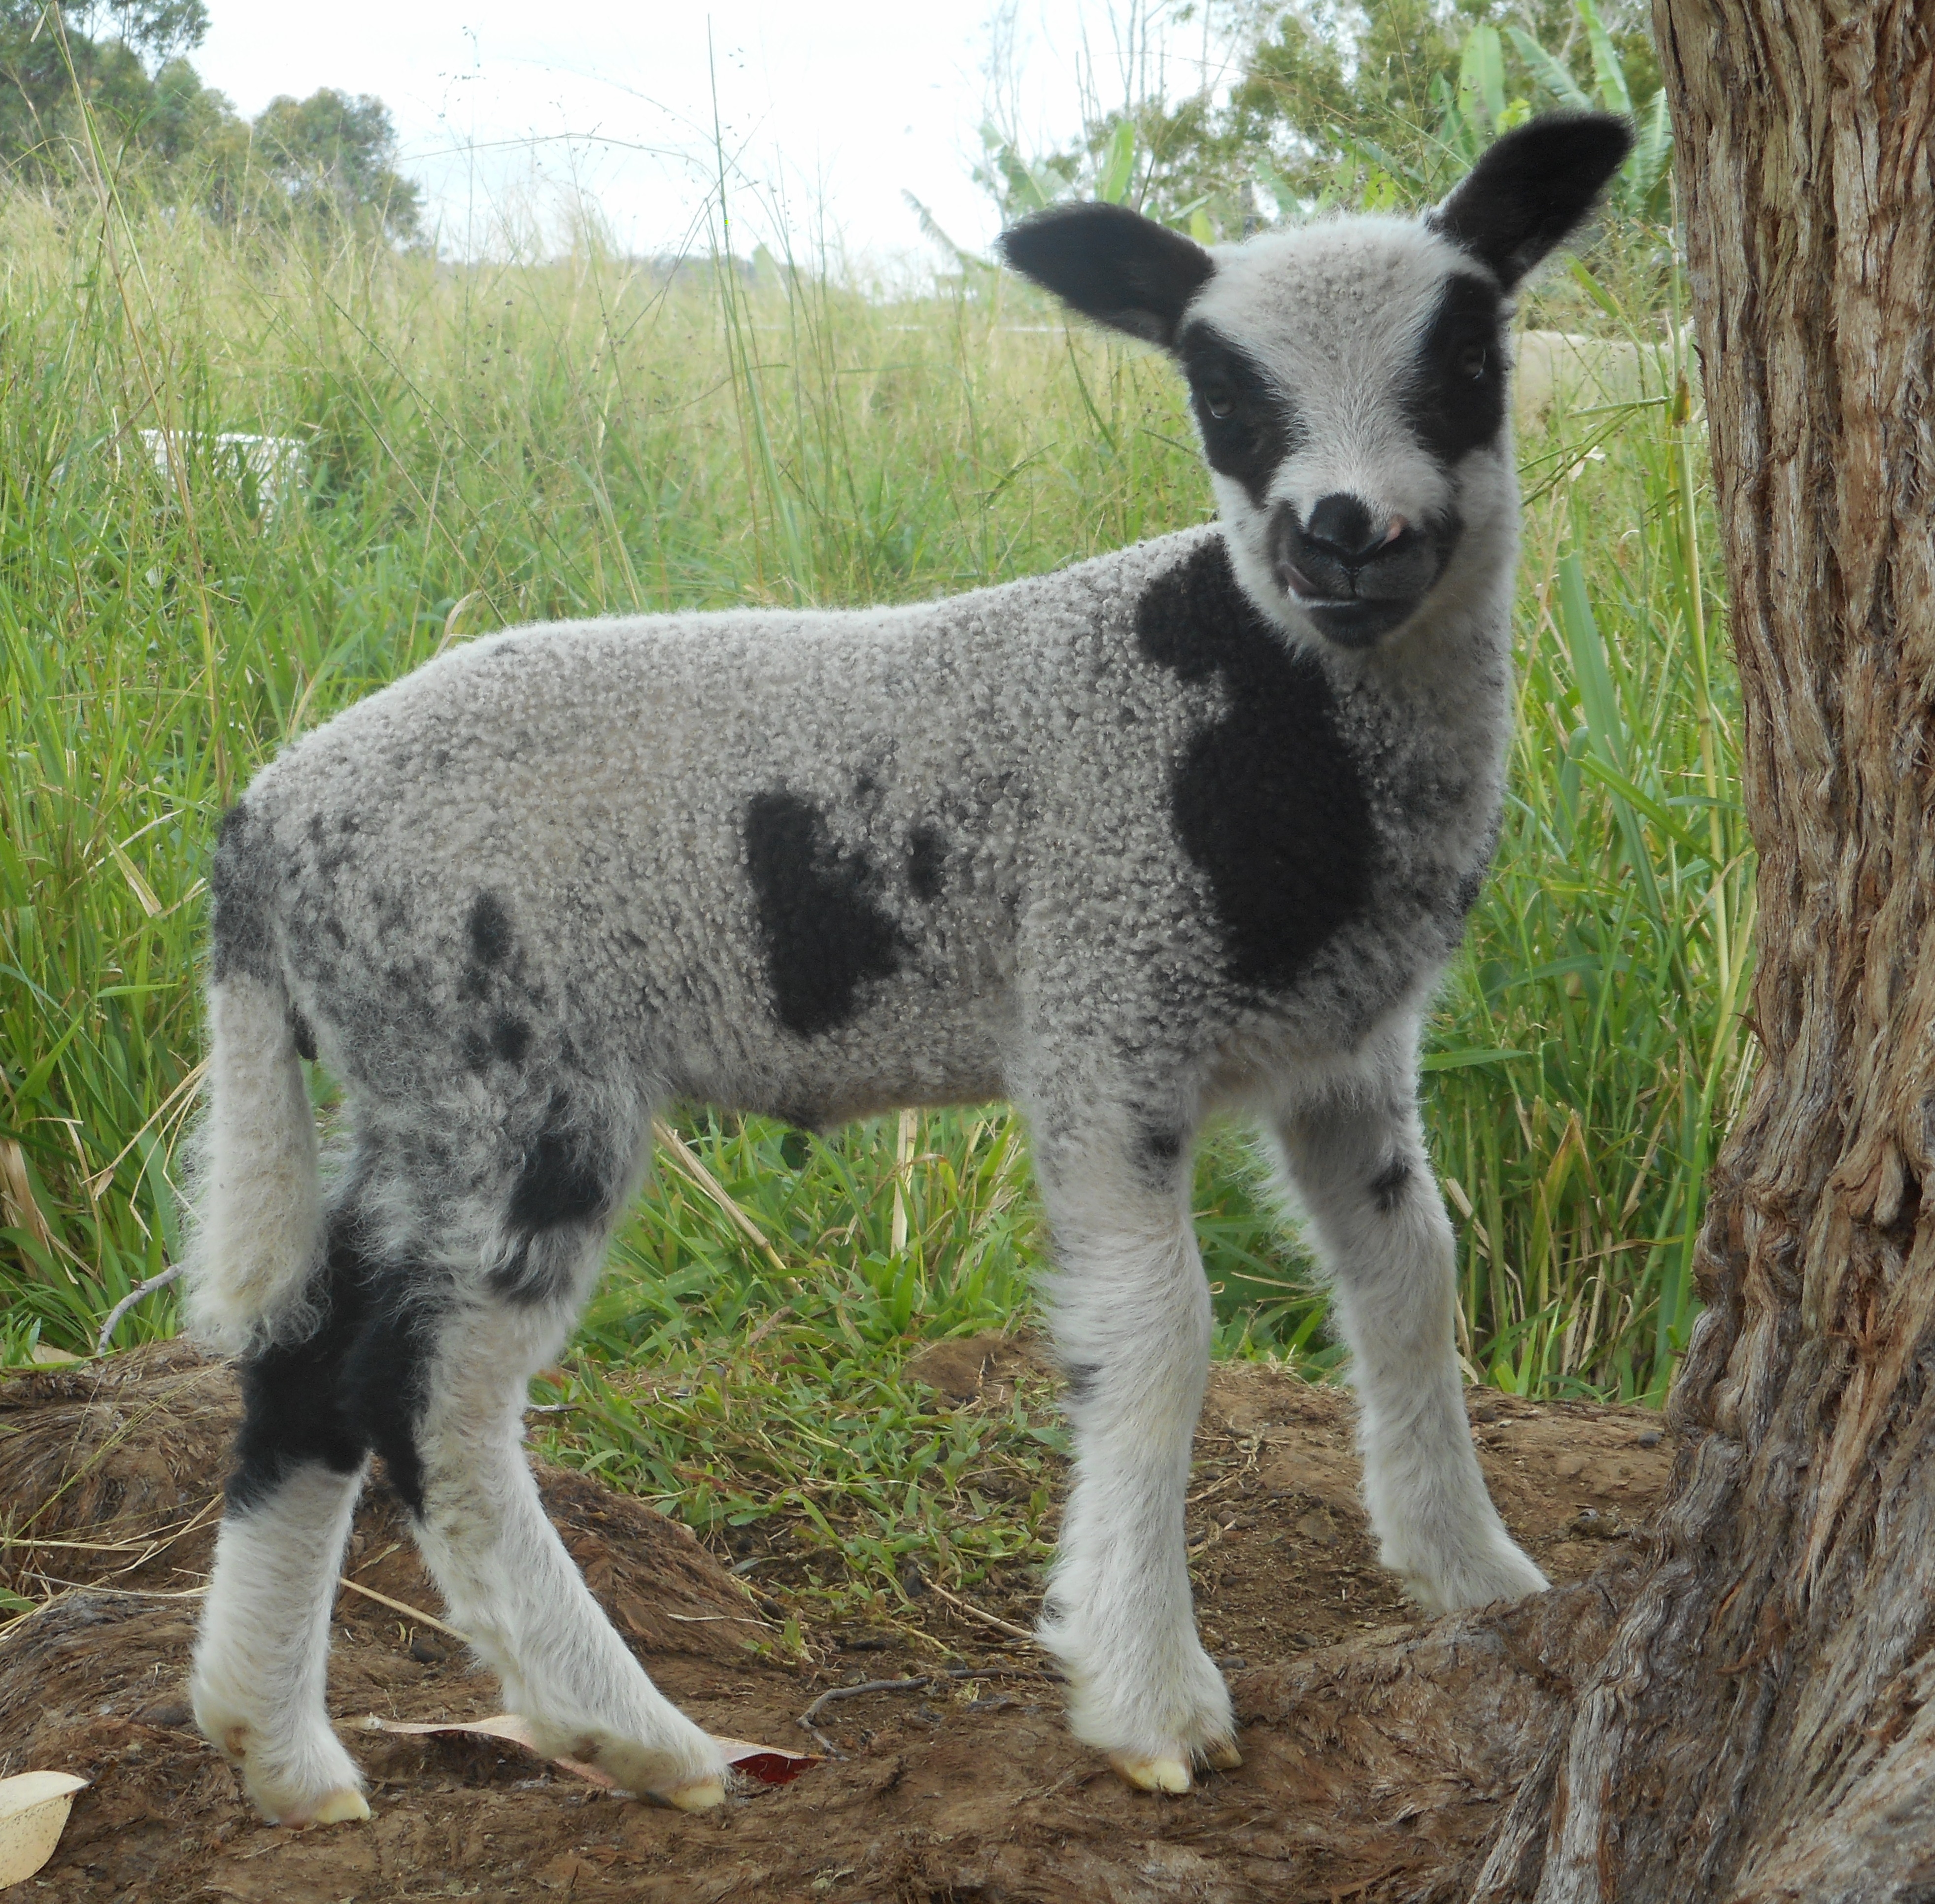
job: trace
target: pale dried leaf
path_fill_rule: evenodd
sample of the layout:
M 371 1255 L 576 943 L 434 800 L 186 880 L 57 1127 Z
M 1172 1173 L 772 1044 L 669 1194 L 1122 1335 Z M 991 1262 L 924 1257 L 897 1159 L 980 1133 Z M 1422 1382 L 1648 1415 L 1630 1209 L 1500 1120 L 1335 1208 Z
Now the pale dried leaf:
M 74 1794 L 86 1786 L 89 1781 L 65 1773 L 39 1770 L 0 1779 L 0 1890 L 23 1881 L 40 1870 L 53 1854 L 68 1818 Z

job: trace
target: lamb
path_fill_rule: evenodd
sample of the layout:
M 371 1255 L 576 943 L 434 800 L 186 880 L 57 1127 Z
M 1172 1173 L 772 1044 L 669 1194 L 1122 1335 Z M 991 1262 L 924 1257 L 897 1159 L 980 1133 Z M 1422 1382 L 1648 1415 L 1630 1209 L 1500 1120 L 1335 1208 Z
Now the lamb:
M 1511 695 L 1508 624 L 1517 527 L 1504 330 L 1514 287 L 1586 216 L 1630 143 L 1621 121 L 1589 115 L 1535 121 L 1499 140 L 1442 204 L 1418 220 L 1348 216 L 1210 250 L 1115 205 L 1056 207 L 1006 234 L 1007 262 L 1082 314 L 1166 349 L 1188 377 L 1219 520 L 1040 578 L 892 610 L 684 614 L 515 629 L 446 654 L 288 748 L 224 819 L 214 861 L 206 1160 L 189 1278 L 192 1327 L 240 1363 L 246 1409 L 192 1673 L 195 1713 L 266 1815 L 291 1824 L 367 1817 L 358 1770 L 329 1727 L 324 1699 L 332 1586 L 367 1465 L 381 1456 L 451 1612 L 546 1750 L 597 1764 L 623 1788 L 697 1811 L 725 1795 L 720 1749 L 659 1693 L 599 1611 L 542 1512 L 519 1437 L 528 1377 L 560 1349 L 645 1165 L 654 1107 L 687 1098 L 823 1128 L 886 1108 L 1012 1098 L 1025 1114 L 1058 1256 L 1051 1326 L 1069 1377 L 1074 1471 L 1040 1637 L 1066 1670 L 1072 1727 L 1136 1787 L 1173 1794 L 1239 1759 L 1230 1694 L 1196 1634 L 1185 1552 L 1184 1497 L 1212 1318 L 1189 1212 L 1191 1146 L 1209 1115 L 1258 1121 L 1312 1223 L 1355 1373 L 1366 1504 L 1384 1562 L 1434 1610 L 1530 1594 L 1545 1584 L 1493 1510 L 1473 1455 L 1453 1345 L 1454 1251 L 1415 1108 L 1420 1023 L 1495 849 Z M 347 1090 L 352 1136 L 325 1181 L 299 1060 L 321 1055 Z

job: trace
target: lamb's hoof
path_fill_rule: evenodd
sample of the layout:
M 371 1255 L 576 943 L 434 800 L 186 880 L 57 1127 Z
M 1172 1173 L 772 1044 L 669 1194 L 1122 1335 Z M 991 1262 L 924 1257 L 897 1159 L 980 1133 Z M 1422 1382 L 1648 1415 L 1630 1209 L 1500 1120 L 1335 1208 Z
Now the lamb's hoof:
M 663 1794 L 666 1803 L 685 1812 L 700 1812 L 715 1808 L 723 1802 L 726 1795 L 724 1780 L 716 1775 L 691 1781 Z
M 1188 1764 L 1182 1759 L 1141 1758 L 1117 1754 L 1110 1755 L 1110 1763 L 1119 1776 L 1137 1789 L 1175 1795 L 1185 1794 L 1192 1789 L 1193 1779 Z
M 1205 1746 L 1202 1750 L 1202 1757 L 1212 1769 L 1219 1771 L 1229 1771 L 1239 1769 L 1243 1763 L 1242 1755 L 1233 1742 L 1227 1740 Z
M 354 1788 L 346 1788 L 330 1792 L 321 1799 L 306 1820 L 288 1819 L 285 1822 L 321 1825 L 368 1820 L 372 1815 L 363 1793 Z

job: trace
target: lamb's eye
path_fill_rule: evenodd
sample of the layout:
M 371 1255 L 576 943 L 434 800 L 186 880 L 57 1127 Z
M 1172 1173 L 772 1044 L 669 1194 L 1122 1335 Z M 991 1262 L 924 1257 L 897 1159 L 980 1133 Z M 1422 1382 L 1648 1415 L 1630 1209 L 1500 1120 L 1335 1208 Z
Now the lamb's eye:
M 1460 352 L 1456 360 L 1456 369 L 1460 376 L 1474 380 L 1483 376 L 1488 367 L 1489 353 L 1486 345 L 1478 342 L 1466 344 Z
M 1206 395 L 1204 400 L 1205 407 L 1210 418 L 1220 421 L 1229 419 L 1235 412 L 1236 404 L 1234 397 L 1226 393 L 1220 392 Z

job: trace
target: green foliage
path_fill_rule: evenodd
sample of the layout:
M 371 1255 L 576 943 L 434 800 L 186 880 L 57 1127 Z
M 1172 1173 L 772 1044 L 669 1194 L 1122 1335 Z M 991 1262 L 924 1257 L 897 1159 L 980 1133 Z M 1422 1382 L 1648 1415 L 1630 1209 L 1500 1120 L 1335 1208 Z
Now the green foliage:
M 142 118 L 152 92 L 146 60 L 165 65 L 202 40 L 208 23 L 203 0 L 131 0 L 62 9 L 41 0 L 0 0 L 0 161 L 38 181 L 66 178 L 74 169 L 73 149 L 86 138 L 83 101 L 101 125 L 118 130 Z
M 1202 92 L 1177 101 L 1157 95 L 1097 113 L 1070 149 L 1029 160 L 991 126 L 983 130 L 986 156 L 975 176 L 1010 219 L 1064 196 L 1120 198 L 1205 242 L 1242 235 L 1269 218 L 1356 205 L 1372 210 L 1439 198 L 1493 137 L 1543 110 L 1598 108 L 1636 116 L 1640 146 L 1614 189 L 1614 202 L 1625 216 L 1659 222 L 1668 217 L 1671 137 L 1664 94 L 1638 0 L 1550 0 L 1507 7 L 1502 0 L 1386 0 L 1357 11 L 1312 0 L 1304 5 L 1261 8 L 1238 31 L 1237 77 L 1225 101 Z

